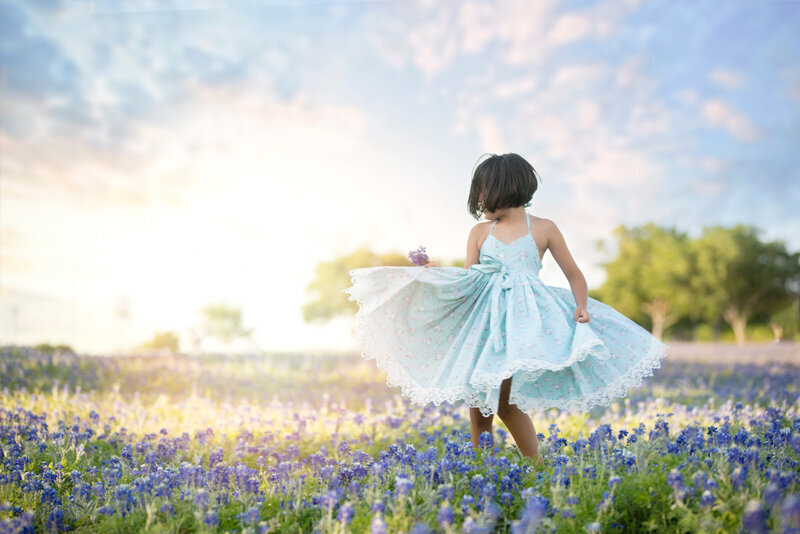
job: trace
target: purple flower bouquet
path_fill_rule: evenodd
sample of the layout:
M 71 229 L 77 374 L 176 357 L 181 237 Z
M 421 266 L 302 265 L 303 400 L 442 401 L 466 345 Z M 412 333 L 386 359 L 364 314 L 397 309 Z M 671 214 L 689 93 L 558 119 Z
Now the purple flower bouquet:
M 423 266 L 429 262 L 429 258 L 425 251 L 425 247 L 421 246 L 417 249 L 409 252 L 408 256 L 414 266 Z

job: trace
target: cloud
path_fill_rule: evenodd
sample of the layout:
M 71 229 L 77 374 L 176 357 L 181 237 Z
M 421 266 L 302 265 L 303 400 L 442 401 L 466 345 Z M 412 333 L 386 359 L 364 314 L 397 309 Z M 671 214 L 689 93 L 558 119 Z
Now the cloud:
M 571 88 L 584 88 L 589 85 L 597 82 L 608 72 L 608 67 L 605 63 L 589 63 L 569 65 L 559 68 L 555 73 L 551 81 L 551 88 L 562 86 L 568 86 Z
M 580 39 L 587 35 L 592 27 L 590 21 L 584 16 L 573 13 L 569 13 L 559 17 L 548 34 L 548 40 L 555 44 L 562 44 Z
M 707 197 L 718 197 L 726 190 L 726 183 L 720 180 L 706 181 L 701 181 L 691 181 L 691 187 L 697 192 Z
M 81 70 L 76 62 L 64 52 L 58 44 L 44 35 L 35 21 L 21 7 L 9 2 L 1 2 L 0 7 L 0 34 L 2 38 L 0 45 L 0 63 L 3 69 L 3 92 L 6 97 L 13 95 L 43 101 L 51 108 L 68 108 L 83 107 L 85 103 L 81 95 L 79 80 L 82 75 Z
M 791 66 L 784 69 L 780 73 L 780 77 L 784 85 L 786 94 L 791 100 L 800 101 L 800 68 L 795 66 Z
M 663 173 L 662 168 L 642 152 L 634 148 L 609 146 L 604 144 L 600 144 L 595 151 L 591 152 L 586 163 L 580 167 L 581 171 L 577 173 L 575 183 L 581 186 L 590 184 L 603 186 L 603 188 L 615 188 L 629 190 L 633 187 L 647 184 L 660 183 Z
M 730 70 L 720 69 L 716 69 L 709 74 L 710 80 L 719 85 L 727 89 L 737 89 L 741 87 L 743 82 L 743 77 L 740 73 Z
M 672 124 L 669 112 L 663 101 L 656 100 L 637 103 L 632 106 L 626 130 L 629 135 L 636 138 L 644 138 L 659 134 L 667 134 L 671 130 Z
M 698 104 L 700 98 L 698 93 L 696 89 L 692 88 L 687 88 L 677 91 L 675 94 L 675 96 L 679 102 L 683 103 L 686 106 L 690 106 L 692 107 Z
M 491 89 L 492 95 L 496 100 L 508 100 L 526 94 L 531 93 L 538 83 L 538 77 L 534 76 L 526 76 L 511 81 L 495 83 Z
M 503 132 L 496 122 L 486 116 L 481 116 L 475 120 L 475 125 L 479 135 L 481 152 L 491 152 L 501 154 L 508 151 Z
M 698 166 L 707 171 L 711 173 L 715 173 L 719 172 L 724 169 L 726 165 L 724 161 L 718 158 L 712 157 L 702 157 L 697 160 Z
M 647 58 L 643 55 L 635 55 L 626 58 L 617 69 L 617 73 L 615 81 L 618 88 L 641 94 L 646 95 L 654 91 L 659 86 L 659 79 L 647 76 L 641 70 Z
M 701 108 L 701 118 L 708 125 L 721 128 L 725 130 L 734 137 L 742 141 L 751 142 L 760 138 L 760 133 L 756 127 L 752 124 L 746 116 L 740 113 L 723 101 L 718 99 L 713 99 L 705 102 Z
M 392 11 L 390 20 L 382 20 L 383 16 L 368 13 L 364 20 L 364 26 L 368 39 L 378 55 L 397 69 L 411 63 L 427 78 L 441 73 L 461 56 L 479 54 L 491 43 L 497 43 L 499 60 L 509 65 L 536 64 L 543 62 L 555 48 L 588 37 L 606 39 L 615 32 L 622 17 L 636 7 L 637 2 L 606 4 L 580 11 L 556 13 L 557 3 L 553 0 L 530 2 L 526 0 L 502 0 L 491 4 L 478 1 L 468 1 L 452 4 L 441 2 L 419 2 L 419 11 L 403 10 Z

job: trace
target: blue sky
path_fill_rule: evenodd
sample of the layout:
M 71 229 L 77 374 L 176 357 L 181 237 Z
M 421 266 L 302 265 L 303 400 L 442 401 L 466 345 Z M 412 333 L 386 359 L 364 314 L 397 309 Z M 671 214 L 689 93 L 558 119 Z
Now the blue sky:
M 596 241 L 608 238 L 615 225 L 654 222 L 698 236 L 705 225 L 747 223 L 761 227 L 764 239 L 784 239 L 792 251 L 800 247 L 800 160 L 795 149 L 800 143 L 800 4 L 788 1 L 607 2 L 339 1 L 335 2 L 100 0 L 0 1 L 0 270 L 2 342 L 67 342 L 86 351 L 118 350 L 150 337 L 155 330 L 189 331 L 202 304 L 216 299 L 239 305 L 262 346 L 278 349 L 351 348 L 350 322 L 345 318 L 320 326 L 303 325 L 299 311 L 316 264 L 361 246 L 405 252 L 423 243 L 438 260 L 462 257 L 472 220 L 465 209 L 471 171 L 483 153 L 518 152 L 532 163 L 543 179 L 529 212 L 556 221 L 591 288 L 604 281 Z M 567 287 L 559 267 L 547 254 L 541 276 L 546 283 Z M 116 311 L 127 301 L 128 319 Z

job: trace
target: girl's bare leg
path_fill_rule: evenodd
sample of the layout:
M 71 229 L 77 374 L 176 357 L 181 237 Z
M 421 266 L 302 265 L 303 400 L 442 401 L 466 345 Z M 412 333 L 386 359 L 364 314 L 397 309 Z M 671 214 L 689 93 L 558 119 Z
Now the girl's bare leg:
M 487 431 L 492 435 L 492 430 L 493 414 L 487 417 L 483 416 L 478 408 L 470 407 L 471 431 L 471 440 L 473 449 L 477 449 L 479 446 L 479 437 L 482 432 Z M 493 452 L 494 446 L 493 435 L 490 443 L 490 447 Z
M 523 456 L 530 457 L 536 459 L 538 463 L 544 463 L 541 457 L 538 453 L 538 439 L 535 428 L 529 416 L 515 405 L 508 404 L 508 401 L 510 393 L 512 376 L 501 383 L 499 405 L 497 414 L 506 426 L 513 437 Z

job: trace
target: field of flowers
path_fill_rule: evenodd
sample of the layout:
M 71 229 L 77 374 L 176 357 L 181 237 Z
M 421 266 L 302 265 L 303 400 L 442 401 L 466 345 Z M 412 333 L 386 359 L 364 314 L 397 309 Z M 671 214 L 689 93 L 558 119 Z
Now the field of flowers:
M 520 455 L 499 419 L 495 418 L 494 449 L 471 447 L 467 407 L 458 405 L 415 407 L 385 384 L 385 376 L 357 354 L 171 357 L 79 357 L 66 353 L 50 355 L 24 347 L 2 347 L 0 367 L 0 532 L 371 532 L 800 532 L 800 348 L 788 343 L 742 347 L 672 343 L 670 355 L 647 381 L 610 405 L 580 415 L 551 410 L 531 413 L 547 465 L 539 467 Z

